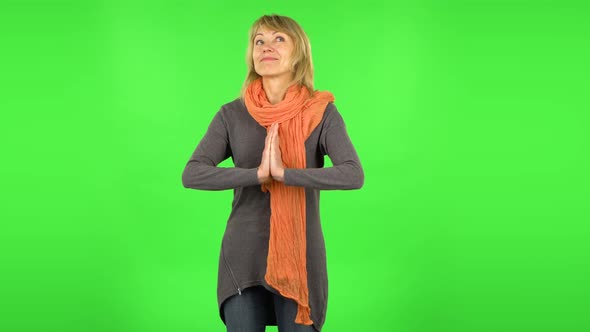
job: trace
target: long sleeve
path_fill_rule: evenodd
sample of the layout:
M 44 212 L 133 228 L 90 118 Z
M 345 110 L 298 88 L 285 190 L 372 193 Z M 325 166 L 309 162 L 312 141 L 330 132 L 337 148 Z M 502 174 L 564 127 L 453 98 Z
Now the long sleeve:
M 209 126 L 207 131 L 199 143 L 186 165 L 182 175 L 182 183 L 185 188 L 208 190 L 223 190 L 255 185 L 259 185 L 256 168 L 242 168 L 234 167 L 228 168 L 216 167 L 220 162 L 232 156 L 227 127 L 223 117 L 222 110 L 218 111 Z
M 359 158 L 346 130 L 345 124 L 340 114 L 335 107 L 326 121 L 327 123 L 320 137 L 320 147 L 326 156 L 327 154 L 332 162 L 333 166 L 324 168 L 311 168 L 299 169 L 291 168 L 285 169 L 284 178 L 285 184 L 291 186 L 299 186 L 316 189 L 330 190 L 341 189 L 358 189 L 362 187 L 364 183 L 364 173 Z

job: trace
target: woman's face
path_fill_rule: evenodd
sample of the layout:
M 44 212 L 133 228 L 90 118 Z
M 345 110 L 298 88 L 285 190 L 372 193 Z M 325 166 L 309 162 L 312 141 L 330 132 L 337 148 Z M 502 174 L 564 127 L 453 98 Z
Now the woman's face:
M 255 70 L 260 76 L 267 77 L 278 77 L 283 76 L 292 77 L 290 66 L 291 57 L 293 52 L 294 46 L 292 39 L 285 33 L 278 31 L 270 30 L 265 27 L 261 27 L 257 32 L 255 36 L 252 56 Z

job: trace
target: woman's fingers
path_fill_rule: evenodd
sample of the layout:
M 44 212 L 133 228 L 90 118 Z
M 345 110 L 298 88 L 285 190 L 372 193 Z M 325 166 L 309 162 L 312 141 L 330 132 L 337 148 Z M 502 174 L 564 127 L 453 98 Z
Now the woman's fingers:
M 273 141 L 278 137 L 279 131 L 279 124 L 277 123 L 273 124 L 275 125 L 273 133 Z
M 283 181 L 284 175 L 284 167 L 281 154 L 279 143 L 279 124 L 273 124 L 272 135 L 271 151 L 270 160 L 270 171 L 271 175 L 275 180 L 279 181 Z
M 265 147 L 269 146 L 272 141 L 273 129 L 274 124 L 268 129 L 267 134 L 265 141 Z
M 265 138 L 265 145 L 262 154 L 260 167 L 259 165 L 258 170 L 258 177 L 260 183 L 267 183 L 271 176 L 270 171 L 270 166 L 272 138 L 272 131 L 270 127 Z
M 269 129 L 268 134 L 270 141 L 269 143 L 272 143 L 272 138 L 274 134 L 274 130 L 275 124 L 272 124 Z

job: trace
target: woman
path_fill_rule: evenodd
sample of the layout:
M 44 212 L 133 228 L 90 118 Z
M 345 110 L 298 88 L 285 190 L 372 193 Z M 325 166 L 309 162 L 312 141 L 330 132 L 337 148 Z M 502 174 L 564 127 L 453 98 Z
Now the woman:
M 248 72 L 240 98 L 221 106 L 184 169 L 182 179 L 184 187 L 205 190 L 234 189 L 232 208 L 222 241 L 219 262 L 217 294 L 220 316 L 229 331 L 264 331 L 266 325 L 278 325 L 280 331 L 320 331 L 324 322 L 327 306 L 328 284 L 324 240 L 320 223 L 319 189 L 359 189 L 364 183 L 364 174 L 356 152 L 347 134 L 344 123 L 333 102 L 332 93 L 314 90 L 311 51 L 307 36 L 295 21 L 285 16 L 264 15 L 251 26 L 247 56 Z M 224 168 L 216 166 L 231 156 L 236 167 Z M 334 167 L 324 168 L 324 155 L 329 155 Z

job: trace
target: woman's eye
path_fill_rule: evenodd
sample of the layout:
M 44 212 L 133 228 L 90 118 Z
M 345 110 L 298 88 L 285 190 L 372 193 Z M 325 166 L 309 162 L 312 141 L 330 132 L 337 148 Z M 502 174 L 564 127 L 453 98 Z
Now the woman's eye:
M 274 39 L 278 39 L 276 40 L 283 42 L 285 41 L 285 38 L 281 36 L 278 36 Z M 255 41 L 255 45 L 261 45 L 263 44 L 263 40 L 260 39 Z

